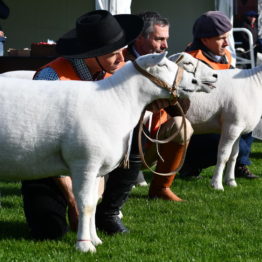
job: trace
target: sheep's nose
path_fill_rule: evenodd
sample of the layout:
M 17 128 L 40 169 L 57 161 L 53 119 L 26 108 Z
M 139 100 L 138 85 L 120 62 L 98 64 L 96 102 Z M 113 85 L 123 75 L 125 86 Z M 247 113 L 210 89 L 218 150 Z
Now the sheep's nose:
M 213 74 L 213 77 L 217 78 L 219 76 L 217 74 Z
M 192 82 L 193 84 L 197 84 L 198 83 L 196 79 L 193 79 Z

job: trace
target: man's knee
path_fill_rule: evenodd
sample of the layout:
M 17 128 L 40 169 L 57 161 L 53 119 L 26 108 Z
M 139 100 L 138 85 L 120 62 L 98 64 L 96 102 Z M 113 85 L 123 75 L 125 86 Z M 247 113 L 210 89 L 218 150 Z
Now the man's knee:
M 64 216 L 63 219 L 59 216 L 47 214 L 47 216 L 35 217 L 28 223 L 32 237 L 38 240 L 52 239 L 52 240 L 61 238 L 62 237 L 67 233 L 68 229 L 67 223 Z
M 66 213 L 67 205 L 66 201 L 62 195 L 60 191 L 51 179 L 42 179 L 44 180 L 27 181 L 23 182 L 22 186 L 23 206 L 26 219 L 32 235 L 35 238 L 40 240 L 45 239 L 56 239 L 61 237 L 67 232 L 68 228 L 66 217 Z
M 178 132 L 177 136 L 172 141 L 178 144 L 183 144 L 188 143 L 193 133 L 193 129 L 191 123 L 186 119 L 185 118 L 185 123 L 183 123 L 183 118 L 180 116 L 175 116 L 177 117 L 170 118 L 161 128 L 159 134 L 160 139 L 167 138 L 174 134 L 174 133 Z

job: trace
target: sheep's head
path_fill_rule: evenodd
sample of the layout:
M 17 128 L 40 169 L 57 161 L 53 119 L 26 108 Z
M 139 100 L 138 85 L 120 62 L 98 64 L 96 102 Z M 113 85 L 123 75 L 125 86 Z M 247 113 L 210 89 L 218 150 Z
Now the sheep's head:
M 204 63 L 190 55 L 190 54 L 183 52 L 182 53 L 178 53 L 170 56 L 169 59 L 174 62 L 179 66 L 183 67 L 187 72 L 192 73 L 194 74 L 195 78 L 194 82 L 197 82 L 202 85 L 205 92 L 210 92 L 210 88 L 214 88 L 214 84 L 217 80 L 218 75 L 217 75 L 216 71 L 211 68 Z M 195 90 L 198 91 L 204 91 L 200 90 Z
M 179 68 L 177 64 L 166 58 L 166 52 L 161 54 L 151 54 L 139 57 L 136 62 L 141 68 L 152 75 L 156 78 L 160 79 L 164 82 L 170 87 L 172 87 L 177 78 L 177 73 Z M 204 76 L 196 74 L 196 70 L 192 70 L 197 67 L 191 66 L 183 70 L 181 79 L 177 82 L 176 87 L 178 95 L 186 96 L 190 95 L 186 93 L 188 93 L 201 91 L 205 92 L 209 92 L 212 85 L 216 82 L 217 78 L 214 74 L 213 70 L 207 67 L 208 69 Z

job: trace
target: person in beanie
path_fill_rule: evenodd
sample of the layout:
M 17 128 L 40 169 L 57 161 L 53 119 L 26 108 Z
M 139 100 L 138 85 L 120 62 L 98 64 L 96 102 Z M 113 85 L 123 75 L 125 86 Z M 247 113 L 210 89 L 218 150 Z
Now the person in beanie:
M 143 23 L 142 19 L 135 15 L 113 15 L 109 12 L 105 10 L 96 10 L 83 15 L 76 20 L 76 27 L 63 35 L 58 41 L 56 47 L 57 53 L 61 56 L 38 70 L 34 77 L 35 80 L 71 80 L 94 81 L 108 77 L 124 65 L 123 48 L 127 45 L 133 42 L 140 33 L 143 27 Z M 68 230 L 67 218 L 66 214 L 68 210 L 69 223 L 72 230 L 77 230 L 78 214 L 76 203 L 72 191 L 72 182 L 69 176 L 63 177 L 49 178 L 31 181 L 22 181 L 22 192 L 25 216 L 33 237 L 37 239 L 55 239 L 63 236 Z M 98 205 L 96 215 L 96 224 L 99 230 L 102 230 L 109 234 L 119 233 L 123 233 L 128 231 L 118 216 L 120 209 L 127 199 L 129 193 L 137 176 L 140 165 L 134 157 L 131 149 L 130 160 L 130 169 L 117 168 L 110 173 L 102 199 L 101 203 Z
M 186 51 L 194 57 L 209 65 L 212 69 L 221 70 L 233 68 L 231 65 L 231 53 L 227 50 L 228 42 L 228 37 L 232 26 L 228 17 L 220 11 L 208 11 L 200 16 L 195 22 L 193 26 L 193 42 L 187 47 Z M 216 164 L 218 144 L 219 143 L 220 135 L 216 134 L 206 134 L 204 135 L 193 135 L 190 141 L 184 164 L 180 172 L 180 177 L 198 177 L 202 169 Z M 250 172 L 246 166 L 250 164 L 249 156 L 253 139 L 250 133 L 242 136 L 241 135 L 239 153 L 236 165 L 235 173 L 236 177 L 242 177 L 250 179 L 259 177 Z

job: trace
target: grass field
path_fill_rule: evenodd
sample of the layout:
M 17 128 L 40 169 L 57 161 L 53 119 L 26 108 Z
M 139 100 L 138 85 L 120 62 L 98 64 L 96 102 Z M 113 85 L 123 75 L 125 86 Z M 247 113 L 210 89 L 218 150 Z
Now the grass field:
M 177 178 L 172 189 L 181 197 L 187 201 L 180 203 L 174 203 L 160 200 L 148 201 L 147 196 L 148 188 L 135 188 L 123 210 L 125 224 L 130 230 L 129 234 L 110 237 L 98 232 L 104 244 L 99 246 L 95 255 L 77 252 L 74 247 L 75 239 L 75 234 L 70 232 L 62 239 L 58 241 L 51 241 L 35 242 L 30 238 L 23 214 L 19 183 L 10 183 L 0 182 L 1 201 L 0 216 L 0 258 L 1 262 L 59 261 L 100 261 L 120 262 L 137 261 L 168 262 L 205 261 L 210 262 L 217 261 L 242 262 L 262 261 L 262 179 L 251 180 L 237 179 L 238 187 L 234 188 L 225 187 L 225 192 L 211 190 L 209 185 L 213 167 L 202 171 L 204 178 L 199 180 L 184 180 Z M 252 162 L 251 170 L 262 177 L 262 142 L 257 142 L 253 145 L 251 158 Z M 146 178 L 150 181 L 150 173 Z

